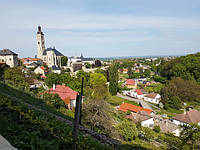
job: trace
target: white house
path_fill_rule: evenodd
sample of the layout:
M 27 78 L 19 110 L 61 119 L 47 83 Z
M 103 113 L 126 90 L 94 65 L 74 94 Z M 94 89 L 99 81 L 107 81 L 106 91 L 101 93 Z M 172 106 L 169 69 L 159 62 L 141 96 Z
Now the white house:
M 159 126 L 161 130 L 161 132 L 165 133 L 169 133 L 167 132 L 174 134 L 176 136 L 180 136 L 180 134 L 181 130 L 179 126 L 173 123 L 168 120 L 161 120 L 163 121 L 158 120 L 156 121 L 155 122 L 154 127 L 157 126 Z
M 153 93 L 149 93 L 151 94 L 147 94 L 144 96 L 144 100 L 152 103 L 159 104 L 161 96 L 159 95 L 161 94 Z
M 42 74 L 44 77 L 46 75 L 47 71 L 45 67 L 44 66 L 41 66 L 37 67 L 34 71 L 35 74 Z
M 133 113 L 133 112 L 129 115 L 126 117 L 131 120 L 135 123 L 139 123 L 142 125 L 140 126 L 146 127 L 150 127 L 154 125 L 154 121 L 153 117 L 152 117 L 143 111 L 139 111 L 138 113 Z
M 144 96 L 141 90 L 139 89 L 135 89 L 137 90 L 130 90 L 129 95 L 135 98 L 142 99 Z
M 2 49 L 4 50 L 0 50 L 0 63 L 4 63 L 11 67 L 15 67 L 18 66 L 18 60 L 17 56 L 19 56 L 17 54 L 8 49 Z
M 195 123 L 199 125 L 200 125 L 200 111 L 194 110 L 196 109 L 192 109 L 189 111 L 184 111 L 184 113 L 182 114 L 177 114 L 173 119 L 173 123 L 177 125 L 182 125 L 180 126 L 184 125 L 187 125 L 191 123 Z

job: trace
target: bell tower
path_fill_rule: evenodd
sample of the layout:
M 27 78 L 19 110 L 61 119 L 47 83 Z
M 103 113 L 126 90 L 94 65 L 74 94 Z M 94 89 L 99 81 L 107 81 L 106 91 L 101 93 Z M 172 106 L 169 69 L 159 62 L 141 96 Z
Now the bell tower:
M 44 35 L 42 31 L 41 30 L 41 26 L 38 26 L 37 37 L 37 58 L 38 58 L 42 59 L 42 56 L 45 49 Z

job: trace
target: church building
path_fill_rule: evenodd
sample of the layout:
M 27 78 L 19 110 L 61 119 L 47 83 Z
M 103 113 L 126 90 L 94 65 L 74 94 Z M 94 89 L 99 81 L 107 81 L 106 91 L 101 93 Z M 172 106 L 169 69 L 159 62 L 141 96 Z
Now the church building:
M 37 58 L 38 58 L 42 59 L 44 63 L 46 63 L 48 67 L 52 67 L 54 66 L 61 67 L 61 57 L 64 56 L 64 55 L 57 50 L 56 51 L 55 47 L 51 48 L 52 47 L 45 49 L 45 44 L 44 35 L 41 29 L 41 26 L 38 26 L 37 37 Z

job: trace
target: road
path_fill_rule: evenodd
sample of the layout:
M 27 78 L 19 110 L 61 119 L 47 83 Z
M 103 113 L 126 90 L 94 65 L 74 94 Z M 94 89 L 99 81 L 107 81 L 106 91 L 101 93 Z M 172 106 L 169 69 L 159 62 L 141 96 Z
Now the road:
M 150 104 L 140 99 L 136 99 L 128 96 L 123 95 L 119 93 L 117 93 L 117 96 L 124 99 L 131 101 L 133 101 L 139 104 L 144 108 L 150 109 L 153 110 L 153 109 Z

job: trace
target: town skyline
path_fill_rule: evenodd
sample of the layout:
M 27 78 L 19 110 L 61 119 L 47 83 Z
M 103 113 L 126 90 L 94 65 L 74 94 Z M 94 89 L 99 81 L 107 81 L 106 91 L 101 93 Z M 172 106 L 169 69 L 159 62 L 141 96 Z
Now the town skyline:
M 87 57 L 141 56 L 164 55 L 185 55 L 189 53 L 195 53 L 199 51 L 200 47 L 199 43 L 200 35 L 200 23 L 199 19 L 200 15 L 199 7 L 200 2 L 195 0 L 191 2 L 175 0 L 177 1 L 160 2 L 155 0 L 150 2 L 144 1 L 131 1 L 123 2 L 110 0 L 101 2 L 95 1 L 78 1 L 74 2 L 61 0 L 54 2 L 49 0 L 46 6 L 47 1 L 40 2 L 38 1 L 7 1 L 1 2 L 0 8 L 2 12 L 0 16 L 2 22 L 0 25 L 1 36 L 0 41 L 1 49 L 7 48 L 15 51 L 21 57 L 33 57 L 37 54 L 36 39 L 37 26 L 41 25 L 43 31 L 45 36 L 45 44 L 46 48 L 54 46 L 66 56 L 80 56 L 81 53 Z

